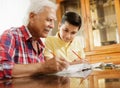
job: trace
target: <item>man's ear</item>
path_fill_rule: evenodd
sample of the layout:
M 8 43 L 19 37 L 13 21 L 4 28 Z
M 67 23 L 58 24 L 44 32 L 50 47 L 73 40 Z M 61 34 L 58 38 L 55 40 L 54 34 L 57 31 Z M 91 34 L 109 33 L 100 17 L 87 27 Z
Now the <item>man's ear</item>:
M 32 24 L 33 23 L 35 15 L 37 15 L 35 13 L 31 12 L 29 15 L 29 20 Z
M 32 12 L 29 14 L 29 18 L 33 18 L 35 15 L 36 14 Z

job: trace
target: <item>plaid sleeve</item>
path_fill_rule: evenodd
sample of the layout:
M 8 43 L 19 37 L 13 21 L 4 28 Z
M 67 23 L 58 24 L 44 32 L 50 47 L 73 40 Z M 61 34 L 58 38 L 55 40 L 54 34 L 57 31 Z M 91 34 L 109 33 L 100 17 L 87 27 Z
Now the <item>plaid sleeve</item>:
M 9 78 L 11 78 L 11 74 L 14 63 L 13 63 L 9 54 L 5 52 L 7 51 L 3 50 L 0 49 L 0 79 Z M 1 46 L 0 45 L 0 47 L 1 47 Z
M 8 80 L 0 80 L 0 88 L 15 88 L 13 86 L 15 85 L 12 84 L 12 80 L 10 79 Z
M 4 61 L 6 62 L 0 63 L 0 79 L 8 78 L 12 78 L 11 73 L 12 75 L 12 69 L 14 64 L 9 62 L 8 62 Z
M 11 78 L 11 73 L 13 65 L 13 61 L 12 58 L 14 51 L 14 46 L 13 48 L 14 44 L 14 42 L 13 35 L 12 37 L 10 33 L 5 33 L 4 35 L 0 36 L 0 79 L 7 78 Z

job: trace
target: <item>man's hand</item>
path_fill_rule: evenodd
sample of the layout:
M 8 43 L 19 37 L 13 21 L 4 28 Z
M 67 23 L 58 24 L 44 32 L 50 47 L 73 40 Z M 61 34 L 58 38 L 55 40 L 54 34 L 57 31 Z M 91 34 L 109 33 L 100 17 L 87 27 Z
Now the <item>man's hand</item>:
M 50 73 L 54 73 L 62 70 L 68 67 L 69 65 L 69 64 L 65 59 L 61 58 L 54 57 L 54 58 L 48 60 L 41 64 L 43 65 L 41 67 L 43 74 Z

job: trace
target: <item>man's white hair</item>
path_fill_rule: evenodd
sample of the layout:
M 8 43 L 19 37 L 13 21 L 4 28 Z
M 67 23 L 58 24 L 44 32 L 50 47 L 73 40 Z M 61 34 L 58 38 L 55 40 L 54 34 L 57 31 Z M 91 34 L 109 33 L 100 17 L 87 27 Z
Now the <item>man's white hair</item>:
M 56 10 L 57 8 L 56 4 L 49 0 L 30 0 L 30 6 L 28 10 L 29 14 L 31 12 L 37 13 L 43 10 L 45 6 L 48 7 L 49 7 Z
M 24 24 L 27 25 L 28 23 L 29 18 L 29 14 L 32 12 L 37 13 L 42 12 L 44 9 L 44 7 L 49 7 L 55 10 L 57 10 L 57 5 L 51 1 L 49 0 L 30 0 L 30 3 L 28 9 L 27 14 L 24 20 L 25 21 Z

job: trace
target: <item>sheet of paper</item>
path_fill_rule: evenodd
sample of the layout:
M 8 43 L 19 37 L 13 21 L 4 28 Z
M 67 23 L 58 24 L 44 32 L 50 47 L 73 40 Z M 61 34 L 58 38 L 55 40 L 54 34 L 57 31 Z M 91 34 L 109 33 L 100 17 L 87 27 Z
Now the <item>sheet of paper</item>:
M 97 63 L 91 64 L 92 68 L 93 69 L 101 66 L 105 64 L 103 62 L 99 62 Z
M 62 71 L 52 74 L 53 75 L 63 76 L 74 77 L 81 77 L 85 78 L 87 76 L 92 72 L 91 65 L 92 64 L 83 63 L 81 64 L 70 65 L 67 69 L 65 69 Z M 83 71 L 84 70 L 86 71 Z
M 85 78 L 89 75 L 91 75 L 89 74 L 93 71 L 91 70 L 88 70 L 84 71 L 78 71 L 74 73 L 57 73 L 53 75 L 55 75 L 67 77 L 74 77 Z

